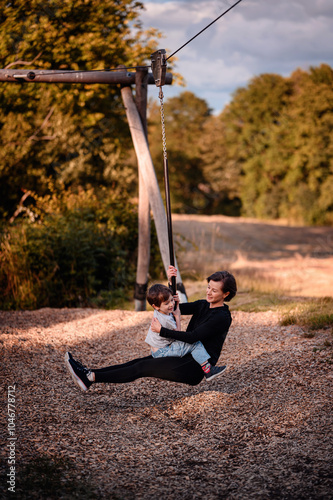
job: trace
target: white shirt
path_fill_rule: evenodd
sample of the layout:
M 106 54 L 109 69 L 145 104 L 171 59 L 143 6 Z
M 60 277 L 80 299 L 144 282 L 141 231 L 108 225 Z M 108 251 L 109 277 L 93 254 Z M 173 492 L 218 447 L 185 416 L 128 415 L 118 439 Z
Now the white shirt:
M 145 342 L 155 349 L 159 349 L 167 346 L 171 344 L 175 340 L 162 337 L 160 337 L 159 333 L 153 332 L 149 327 L 148 333 L 146 337 Z M 169 329 L 176 330 L 177 327 L 175 319 L 172 313 L 168 315 L 162 313 L 154 309 L 154 318 L 157 318 L 162 326 Z

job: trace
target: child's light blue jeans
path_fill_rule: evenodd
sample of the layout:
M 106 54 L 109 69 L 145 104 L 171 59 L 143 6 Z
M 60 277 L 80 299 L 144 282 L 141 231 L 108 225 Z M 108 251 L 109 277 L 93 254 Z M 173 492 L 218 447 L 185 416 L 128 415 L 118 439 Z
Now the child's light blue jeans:
M 163 348 L 158 349 L 156 352 L 152 352 L 152 358 L 171 357 L 183 357 L 190 352 L 195 361 L 199 363 L 200 365 L 207 361 L 210 357 L 200 340 L 193 344 L 189 344 L 181 341 L 173 341 L 170 345 Z

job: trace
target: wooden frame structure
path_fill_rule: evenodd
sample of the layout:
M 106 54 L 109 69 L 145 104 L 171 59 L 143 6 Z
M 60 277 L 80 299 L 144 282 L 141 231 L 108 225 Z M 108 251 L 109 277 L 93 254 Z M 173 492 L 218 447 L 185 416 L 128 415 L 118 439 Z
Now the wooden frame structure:
M 147 287 L 150 256 L 150 209 L 152 210 L 163 264 L 166 271 L 170 263 L 168 245 L 168 231 L 166 214 L 155 171 L 149 149 L 147 134 L 147 86 L 155 83 L 153 74 L 148 72 L 148 67 L 137 67 L 135 72 L 128 72 L 125 67 L 119 66 L 118 71 L 94 71 L 46 70 L 0 69 L 0 82 L 28 83 L 115 84 L 121 85 L 121 94 L 124 105 L 138 164 L 139 188 L 138 227 L 138 252 L 136 282 L 134 295 L 136 312 L 146 310 L 146 302 L 145 298 Z M 186 294 L 178 268 L 177 289 L 182 293 L 182 299 L 186 301 Z M 165 84 L 172 84 L 172 75 L 167 73 L 165 77 Z M 134 102 L 131 85 L 136 85 L 136 93 Z M 178 267 L 175 257 L 175 266 Z

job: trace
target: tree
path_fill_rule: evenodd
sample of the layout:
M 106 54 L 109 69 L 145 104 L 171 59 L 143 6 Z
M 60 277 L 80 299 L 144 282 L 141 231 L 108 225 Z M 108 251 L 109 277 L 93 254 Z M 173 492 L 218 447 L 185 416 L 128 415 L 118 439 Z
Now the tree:
M 50 183 L 49 194 L 43 197 L 34 196 L 36 204 L 32 207 L 22 207 L 23 216 L 8 227 L 6 233 L 0 237 L 0 287 L 2 291 L 0 302 L 0 309 L 31 309 L 43 307 L 70 307 L 96 305 L 109 307 L 114 305 L 117 298 L 128 296 L 128 291 L 132 289 L 135 278 L 135 260 L 137 236 L 137 214 L 136 209 L 127 197 L 116 191 L 110 192 L 107 188 L 79 190 L 65 189 L 60 185 L 56 187 Z
M 216 214 L 220 213 L 234 216 L 239 215 L 241 205 L 239 189 L 239 180 L 240 172 L 239 165 L 230 154 L 225 142 L 225 129 L 224 124 L 220 118 L 216 116 L 211 116 L 206 122 L 204 126 L 203 133 L 200 140 L 200 150 L 201 154 L 203 178 L 205 179 L 205 184 L 201 183 L 201 190 L 205 191 L 207 202 L 205 213 Z
M 130 140 L 119 90 L 116 86 L 99 85 L 37 84 L 3 83 L 0 88 L 0 125 L 3 141 L 0 156 L 0 215 L 9 216 L 25 190 L 32 190 L 42 195 L 46 191 L 49 176 L 56 177 L 67 185 L 122 185 L 129 189 L 136 183 L 136 172 L 125 162 Z M 156 30 L 142 31 L 139 16 L 143 3 L 132 0 L 88 1 L 80 0 L 51 1 L 33 0 L 10 0 L 0 5 L 0 67 L 16 67 L 23 64 L 25 68 L 91 70 L 108 68 L 123 64 L 130 66 L 143 64 L 156 48 L 156 41 L 160 34 Z
M 284 124 L 285 150 L 292 151 L 288 163 L 288 168 L 283 183 L 284 191 L 288 193 L 288 198 L 281 203 L 281 216 L 291 215 L 296 220 L 312 224 L 324 224 L 333 222 L 333 81 L 333 70 L 327 65 L 323 65 L 317 68 L 312 68 L 307 72 L 300 70 L 295 71 L 291 76 L 294 90 L 290 105 L 290 111 L 285 117 Z
M 226 146 L 230 156 L 237 163 L 240 176 L 239 194 L 242 201 L 242 209 L 245 215 L 249 216 L 274 218 L 278 216 L 279 184 L 284 172 L 273 166 L 268 159 L 270 154 L 271 140 L 280 123 L 281 117 L 288 102 L 292 88 L 289 82 L 279 75 L 264 74 L 254 78 L 247 88 L 238 89 L 235 93 L 233 99 L 221 115 L 221 119 L 224 124 Z
M 182 212 L 201 212 L 207 205 L 207 196 L 205 190 L 200 188 L 206 184 L 203 176 L 200 143 L 205 124 L 211 113 L 206 101 L 197 97 L 192 92 L 184 91 L 177 97 L 167 99 L 164 106 L 166 134 L 172 204 L 173 211 Z M 149 117 L 149 141 L 152 157 L 159 180 L 163 180 L 163 159 L 160 108 L 156 102 L 150 104 Z
M 321 224 L 332 223 L 333 217 L 332 173 L 333 157 L 332 131 L 333 127 L 333 71 L 327 64 L 307 71 L 297 70 L 288 79 L 277 75 L 261 75 L 253 79 L 247 88 L 237 89 L 229 106 L 220 115 L 224 127 L 225 147 L 229 157 L 234 160 L 240 173 L 239 182 L 239 194 L 244 215 L 265 218 L 275 218 L 284 217 L 300 223 Z

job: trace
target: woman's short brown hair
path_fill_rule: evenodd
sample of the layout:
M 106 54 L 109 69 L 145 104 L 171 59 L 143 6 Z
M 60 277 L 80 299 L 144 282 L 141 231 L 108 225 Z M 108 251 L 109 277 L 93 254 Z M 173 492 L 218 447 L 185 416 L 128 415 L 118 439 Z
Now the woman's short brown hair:
M 229 301 L 236 295 L 237 291 L 237 286 L 236 281 L 233 275 L 227 271 L 219 271 L 212 274 L 212 275 L 207 278 L 208 284 L 212 279 L 212 281 L 221 282 L 222 291 L 225 293 L 229 292 L 229 294 L 224 300 L 225 302 Z

